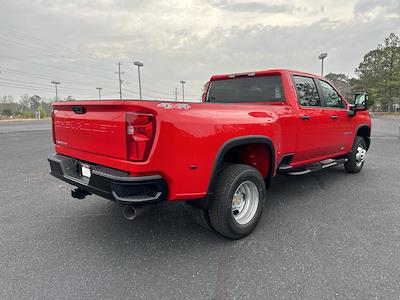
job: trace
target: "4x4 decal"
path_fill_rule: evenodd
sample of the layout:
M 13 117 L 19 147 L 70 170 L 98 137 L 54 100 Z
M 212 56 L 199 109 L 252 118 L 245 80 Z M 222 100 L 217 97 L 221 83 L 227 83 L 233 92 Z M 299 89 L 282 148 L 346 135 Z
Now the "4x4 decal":
M 175 109 L 173 108 L 180 109 L 189 109 L 192 107 L 189 104 L 183 103 L 176 104 L 172 103 L 161 103 L 156 106 L 159 107 L 166 109 Z

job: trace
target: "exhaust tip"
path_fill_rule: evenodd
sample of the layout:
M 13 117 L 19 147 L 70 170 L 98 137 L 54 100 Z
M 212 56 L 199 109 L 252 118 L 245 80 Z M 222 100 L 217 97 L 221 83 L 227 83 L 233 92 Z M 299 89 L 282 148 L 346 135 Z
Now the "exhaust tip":
M 123 207 L 123 215 L 126 219 L 131 221 L 135 219 L 137 215 L 137 213 L 136 209 L 132 206 L 128 206 L 130 205 Z

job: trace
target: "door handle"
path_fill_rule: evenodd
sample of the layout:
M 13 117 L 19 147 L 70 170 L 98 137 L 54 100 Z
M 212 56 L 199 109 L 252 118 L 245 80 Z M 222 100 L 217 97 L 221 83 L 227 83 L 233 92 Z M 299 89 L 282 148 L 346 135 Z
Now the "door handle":
M 299 117 L 303 120 L 310 120 L 311 118 L 311 116 L 307 115 L 302 115 Z
M 335 120 L 339 118 L 337 115 L 332 115 L 331 118 L 333 120 Z

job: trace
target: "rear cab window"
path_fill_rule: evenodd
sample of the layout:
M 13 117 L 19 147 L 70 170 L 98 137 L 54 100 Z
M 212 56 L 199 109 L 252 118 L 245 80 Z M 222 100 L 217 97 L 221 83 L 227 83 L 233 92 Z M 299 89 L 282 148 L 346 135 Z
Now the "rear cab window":
M 282 83 L 281 76 L 277 75 L 266 75 L 268 76 L 250 77 L 248 76 L 211 81 L 207 95 L 206 102 L 217 103 L 239 103 L 270 102 L 284 102 L 285 98 Z
M 315 82 L 313 78 L 304 76 L 294 75 L 293 80 L 296 88 L 298 101 L 301 106 L 306 107 L 321 107 L 321 102 L 317 87 Z

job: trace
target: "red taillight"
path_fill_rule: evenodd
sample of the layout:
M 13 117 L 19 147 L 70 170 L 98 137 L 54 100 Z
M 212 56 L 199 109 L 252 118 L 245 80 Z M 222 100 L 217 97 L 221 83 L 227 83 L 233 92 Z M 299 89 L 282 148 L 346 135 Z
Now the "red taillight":
M 52 110 L 52 116 L 51 114 L 52 122 L 52 131 L 53 143 L 56 144 L 55 133 L 54 117 L 54 110 Z
M 127 146 L 127 155 L 128 160 L 133 161 L 143 161 L 147 159 L 151 149 L 153 143 L 155 130 L 155 126 L 154 115 L 147 113 L 138 113 L 128 112 L 126 115 L 126 124 Z

